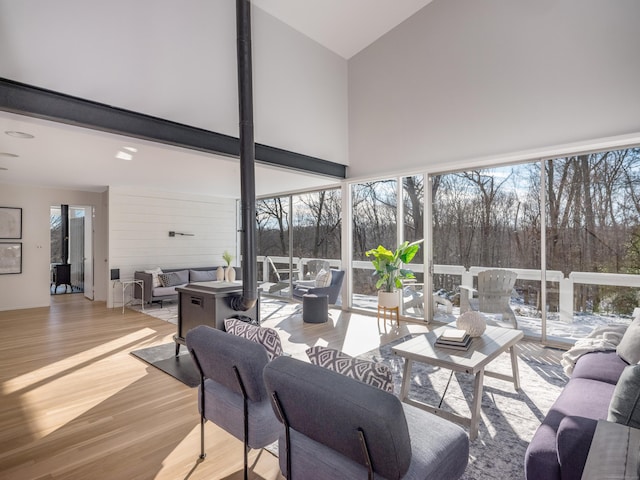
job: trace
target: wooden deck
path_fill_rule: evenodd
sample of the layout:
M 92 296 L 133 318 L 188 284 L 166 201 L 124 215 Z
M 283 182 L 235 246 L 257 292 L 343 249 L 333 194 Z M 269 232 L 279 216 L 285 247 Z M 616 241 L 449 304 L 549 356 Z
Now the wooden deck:
M 199 418 L 196 405 L 198 392 L 128 354 L 133 350 L 170 342 L 176 329 L 174 325 L 131 310 L 107 309 L 104 303 L 87 301 L 79 294 L 52 296 L 52 307 L 0 312 L 0 324 L 3 334 L 0 340 L 0 380 L 2 387 L 0 418 L 0 478 L 5 480 L 66 479 L 126 479 L 242 479 L 242 443 L 209 422 L 206 428 L 207 459 L 199 464 Z M 318 344 L 330 346 L 357 355 L 412 331 L 424 331 L 426 326 L 403 323 L 399 330 L 389 327 L 389 335 L 379 333 L 375 318 L 332 310 L 332 320 L 325 324 L 304 324 L 296 317 L 264 322 L 280 331 L 284 350 L 302 358 L 307 347 Z M 255 463 L 253 479 L 281 479 L 277 458 L 264 450 L 251 452 L 250 463 Z

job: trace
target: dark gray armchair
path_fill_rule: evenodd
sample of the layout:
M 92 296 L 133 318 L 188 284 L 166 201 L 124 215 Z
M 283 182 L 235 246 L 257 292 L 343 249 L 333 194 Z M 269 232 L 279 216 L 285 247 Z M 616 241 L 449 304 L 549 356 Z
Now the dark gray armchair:
M 297 284 L 293 291 L 293 298 L 302 301 L 302 297 L 306 294 L 323 295 L 328 295 L 328 304 L 336 304 L 339 298 L 345 273 L 345 270 L 337 270 L 331 269 L 331 282 L 329 286 L 325 287 L 317 287 L 298 285 Z
M 261 448 L 275 442 L 283 430 L 282 426 L 274 414 L 263 382 L 263 370 L 268 362 L 267 352 L 263 346 L 255 342 L 207 326 L 201 325 L 190 330 L 186 336 L 186 344 L 201 375 L 201 382 L 199 390 L 199 410 L 201 414 L 201 459 L 205 459 L 204 438 L 204 425 L 206 420 L 210 420 L 235 437 L 244 441 L 244 478 L 247 478 L 249 448 Z
M 279 458 L 281 471 L 288 480 L 371 479 L 410 479 L 455 480 L 464 473 L 468 461 L 469 445 L 468 437 L 462 428 L 446 420 L 401 402 L 392 394 L 321 367 L 288 357 L 278 357 L 268 364 L 264 371 L 265 382 L 274 408 L 286 428 L 279 438 Z

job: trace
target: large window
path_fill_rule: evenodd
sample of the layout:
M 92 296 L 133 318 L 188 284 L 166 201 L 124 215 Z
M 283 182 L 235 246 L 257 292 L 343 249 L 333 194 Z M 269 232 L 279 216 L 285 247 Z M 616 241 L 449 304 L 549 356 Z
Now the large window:
M 397 192 L 398 188 L 396 179 L 389 179 L 352 185 L 351 192 L 352 224 L 352 305 L 357 308 L 375 310 L 377 305 L 376 290 L 375 285 L 376 281 L 369 261 L 364 252 L 381 245 L 392 250 L 397 243 Z
M 445 321 L 455 319 L 463 294 L 478 286 L 477 273 L 483 270 L 497 268 L 517 272 L 517 280 L 512 292 L 510 305 L 517 318 L 519 327 L 529 336 L 541 337 L 552 343 L 571 342 L 588 334 L 597 326 L 611 323 L 628 322 L 634 307 L 640 304 L 640 193 L 640 149 L 636 148 L 557 158 L 506 167 L 479 169 L 432 176 L 434 291 L 453 303 L 453 314 L 448 316 L 439 311 L 434 318 Z
M 375 310 L 377 305 L 377 291 L 375 287 L 376 279 L 373 275 L 373 271 L 370 259 L 365 256 L 365 252 L 381 245 L 393 251 L 404 240 L 411 242 L 424 238 L 424 177 L 420 175 L 382 180 L 351 185 L 352 220 L 352 307 L 369 310 Z M 414 271 L 417 279 L 407 282 L 403 289 L 401 306 L 404 315 L 424 319 L 423 291 L 424 287 L 424 251 L 422 247 L 411 265 L 406 267 Z M 398 190 L 402 191 L 399 203 Z
M 463 304 L 471 289 L 478 289 L 477 272 L 490 269 L 506 269 L 519 273 L 514 291 L 518 292 L 518 300 L 513 307 L 514 313 L 520 317 L 532 318 L 539 325 L 541 308 L 540 213 L 540 176 L 538 163 L 514 166 L 471 170 L 432 177 L 433 211 L 433 261 L 434 265 L 433 286 L 438 295 L 452 304 L 451 314 L 446 315 L 446 309 L 438 308 L 435 312 L 436 319 L 442 321 L 453 321 L 459 312 L 458 307 Z
M 328 189 L 326 190 L 295 195 L 261 199 L 257 201 L 257 244 L 259 280 L 263 283 L 263 291 L 268 294 L 290 296 L 293 284 L 299 279 L 312 280 L 311 276 L 315 275 L 315 265 L 327 265 L 333 268 L 341 268 L 341 189 Z
M 640 147 L 551 159 L 545 162 L 546 198 L 546 266 L 548 272 L 558 278 L 558 282 L 547 282 L 551 286 L 547 300 L 548 316 L 546 335 L 552 339 L 581 337 L 599 325 L 628 320 L 635 307 L 640 304 L 640 255 Z

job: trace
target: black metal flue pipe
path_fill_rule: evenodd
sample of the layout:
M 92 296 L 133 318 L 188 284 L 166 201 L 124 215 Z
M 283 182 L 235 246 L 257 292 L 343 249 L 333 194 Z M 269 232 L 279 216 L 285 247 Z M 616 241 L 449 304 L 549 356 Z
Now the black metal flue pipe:
M 252 308 L 257 302 L 256 247 L 255 223 L 256 219 L 255 194 L 255 152 L 253 114 L 251 40 L 250 0 L 236 0 L 237 51 L 238 87 L 239 111 L 239 134 L 241 186 L 242 252 L 242 275 L 243 285 L 242 296 L 233 297 L 231 307 L 237 311 L 246 311 Z

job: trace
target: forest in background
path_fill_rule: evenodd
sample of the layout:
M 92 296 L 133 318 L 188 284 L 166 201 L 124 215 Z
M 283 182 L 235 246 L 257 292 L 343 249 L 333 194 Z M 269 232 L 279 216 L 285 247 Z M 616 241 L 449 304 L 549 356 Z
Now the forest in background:
M 561 272 L 565 278 L 572 272 L 640 274 L 640 147 L 572 156 L 512 166 L 481 169 L 431 176 L 433 245 L 433 264 L 526 269 L 540 270 L 542 258 L 542 213 L 546 223 L 546 269 Z M 289 197 L 258 200 L 257 213 L 259 255 L 289 256 L 289 227 L 293 228 L 292 253 L 294 257 L 340 259 L 341 225 L 341 194 L 339 189 L 292 196 L 292 215 L 289 211 Z M 397 242 L 397 228 L 403 228 L 403 238 L 410 241 L 423 238 L 425 187 L 423 175 L 354 184 L 350 195 L 353 214 L 353 260 L 367 260 L 363 252 L 381 245 L 393 250 Z M 627 315 L 640 301 L 636 288 L 576 284 L 574 308 L 576 312 L 605 310 Z M 356 293 L 373 294 L 371 272 L 362 269 L 354 271 L 354 289 Z M 454 298 L 461 277 L 435 275 L 434 286 Z M 539 302 L 540 282 L 519 281 L 517 287 L 531 304 Z M 557 309 L 557 296 L 550 286 L 547 305 L 550 311 Z M 540 168 L 544 168 L 544 202 L 541 208 L 540 196 L 542 185 Z M 421 263 L 425 252 L 422 248 L 416 262 Z

